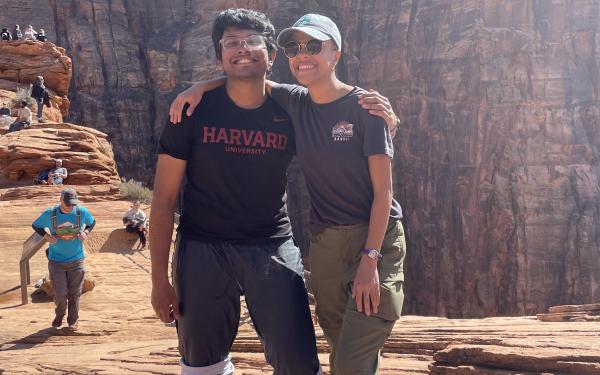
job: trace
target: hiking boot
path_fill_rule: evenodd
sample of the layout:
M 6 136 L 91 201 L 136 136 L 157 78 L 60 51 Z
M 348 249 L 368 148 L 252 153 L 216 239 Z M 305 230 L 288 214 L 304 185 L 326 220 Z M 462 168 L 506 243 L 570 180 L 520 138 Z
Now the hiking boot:
M 46 121 L 41 118 L 39 120 L 38 118 L 38 123 L 45 123 Z
M 63 317 L 59 317 L 57 316 L 52 322 L 52 327 L 57 328 L 61 326 L 63 321 Z
M 69 324 L 69 329 L 70 329 L 74 331 L 78 330 L 78 321 L 74 322 L 73 324 Z

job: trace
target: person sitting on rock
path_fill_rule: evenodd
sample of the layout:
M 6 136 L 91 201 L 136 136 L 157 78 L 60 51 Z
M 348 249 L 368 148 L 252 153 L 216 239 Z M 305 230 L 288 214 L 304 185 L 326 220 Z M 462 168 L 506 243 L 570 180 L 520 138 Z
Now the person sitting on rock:
M 62 166 L 62 159 L 55 159 L 55 168 L 51 169 L 48 175 L 47 184 L 52 185 L 62 185 L 64 180 L 68 176 L 67 169 Z
M 12 118 L 11 117 L 11 112 L 10 108 L 5 107 L 1 107 L 3 108 L 0 108 L 0 128 L 3 129 L 7 129 L 13 122 Z
M 32 85 L 31 90 L 31 97 L 36 100 L 37 108 L 37 115 L 38 123 L 44 123 L 43 116 L 43 107 L 46 103 L 49 107 L 49 98 L 48 91 L 44 85 L 44 80 L 43 76 L 37 76 L 35 81 Z
M 12 40 L 12 36 L 10 32 L 7 28 L 2 28 L 2 29 L 0 32 L 0 40 L 4 41 L 8 41 Z
M 9 126 L 8 133 L 19 131 L 25 128 L 29 127 L 32 121 L 32 114 L 30 110 L 26 101 L 21 101 L 21 108 L 18 109 L 17 113 L 17 117 L 16 121 Z
M 45 42 L 47 41 L 47 37 L 44 29 L 40 29 L 40 30 L 36 37 L 36 40 L 43 42 Z
M 140 208 L 140 201 L 136 199 L 133 203 L 131 207 L 123 216 L 123 223 L 126 227 L 126 231 L 130 233 L 136 233 L 139 237 L 141 245 L 140 251 L 146 248 L 146 239 L 145 235 L 146 227 L 146 217 L 144 213 Z
M 36 40 L 36 38 L 37 32 L 33 29 L 32 25 L 28 25 L 25 30 L 24 33 L 24 40 Z
M 21 29 L 20 31 L 20 26 L 17 24 L 15 24 L 15 26 L 13 30 L 12 37 L 13 40 L 20 40 L 23 36 Z

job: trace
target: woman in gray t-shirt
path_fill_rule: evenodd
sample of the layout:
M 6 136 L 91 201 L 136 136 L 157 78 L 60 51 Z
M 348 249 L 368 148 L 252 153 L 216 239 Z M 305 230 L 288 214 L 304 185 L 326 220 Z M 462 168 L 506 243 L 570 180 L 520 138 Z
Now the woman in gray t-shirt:
M 279 34 L 278 43 L 288 58 L 291 71 L 301 85 L 282 85 L 267 81 L 267 91 L 289 114 L 295 126 L 297 156 L 304 174 L 311 199 L 311 233 L 310 254 L 311 284 L 317 303 L 316 312 L 331 349 L 330 363 L 332 375 L 353 373 L 377 374 L 379 353 L 401 312 L 403 301 L 403 262 L 405 255 L 404 233 L 400 222 L 401 210 L 392 193 L 391 162 L 393 147 L 389 130 L 382 118 L 398 121 L 387 112 L 375 110 L 390 104 L 383 98 L 371 94 L 366 101 L 371 103 L 373 116 L 359 105 L 359 99 L 364 98 L 365 90 L 338 81 L 335 68 L 341 56 L 341 38 L 336 25 L 328 17 L 309 13 Z M 225 82 L 216 80 L 196 85 L 179 95 L 171 110 L 171 121 L 176 123 L 184 103 L 191 103 L 188 114 L 192 112 L 203 92 Z
M 335 68 L 341 56 L 341 38 L 336 25 L 328 17 L 308 13 L 278 35 L 278 43 L 288 58 L 290 70 L 300 85 L 274 85 L 271 90 L 272 97 L 288 112 L 296 126 L 296 150 L 311 198 L 311 241 L 309 253 L 312 285 L 317 303 L 317 316 L 332 349 L 330 360 L 333 375 L 355 373 L 376 374 L 379 362 L 379 351 L 400 315 L 403 302 L 402 284 L 405 249 L 400 205 L 393 199 L 391 169 L 393 146 L 387 126 L 382 119 L 370 115 L 357 103 L 364 90 L 344 83 L 336 78 Z

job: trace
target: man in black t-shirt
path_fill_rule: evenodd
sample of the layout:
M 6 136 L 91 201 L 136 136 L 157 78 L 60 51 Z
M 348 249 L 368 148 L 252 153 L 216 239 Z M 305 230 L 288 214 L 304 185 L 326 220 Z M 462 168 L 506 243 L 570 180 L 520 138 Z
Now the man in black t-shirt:
M 206 94 L 202 102 L 189 117 L 185 117 L 180 125 L 167 124 L 161 136 L 150 223 L 150 245 L 152 265 L 152 304 L 162 322 L 176 321 L 181 357 L 182 374 L 234 374 L 229 352 L 236 335 L 240 314 L 240 295 L 244 295 L 255 327 L 264 344 L 266 359 L 280 375 L 321 374 L 299 250 L 294 244 L 286 206 L 286 170 L 294 152 L 294 134 L 290 118 L 265 92 L 265 76 L 275 56 L 274 29 L 264 14 L 244 9 L 230 9 L 220 13 L 214 23 L 212 36 L 217 57 L 228 78 L 225 86 Z M 167 267 L 172 234 L 174 209 L 184 173 L 187 178 L 173 264 L 173 286 L 169 283 Z

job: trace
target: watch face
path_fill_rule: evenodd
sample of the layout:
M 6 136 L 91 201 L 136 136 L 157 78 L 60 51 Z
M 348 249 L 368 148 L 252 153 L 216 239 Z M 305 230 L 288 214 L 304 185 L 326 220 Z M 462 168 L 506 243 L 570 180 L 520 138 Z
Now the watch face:
M 375 250 L 370 250 L 368 254 L 368 256 L 372 259 L 376 259 L 378 254 L 379 253 Z

